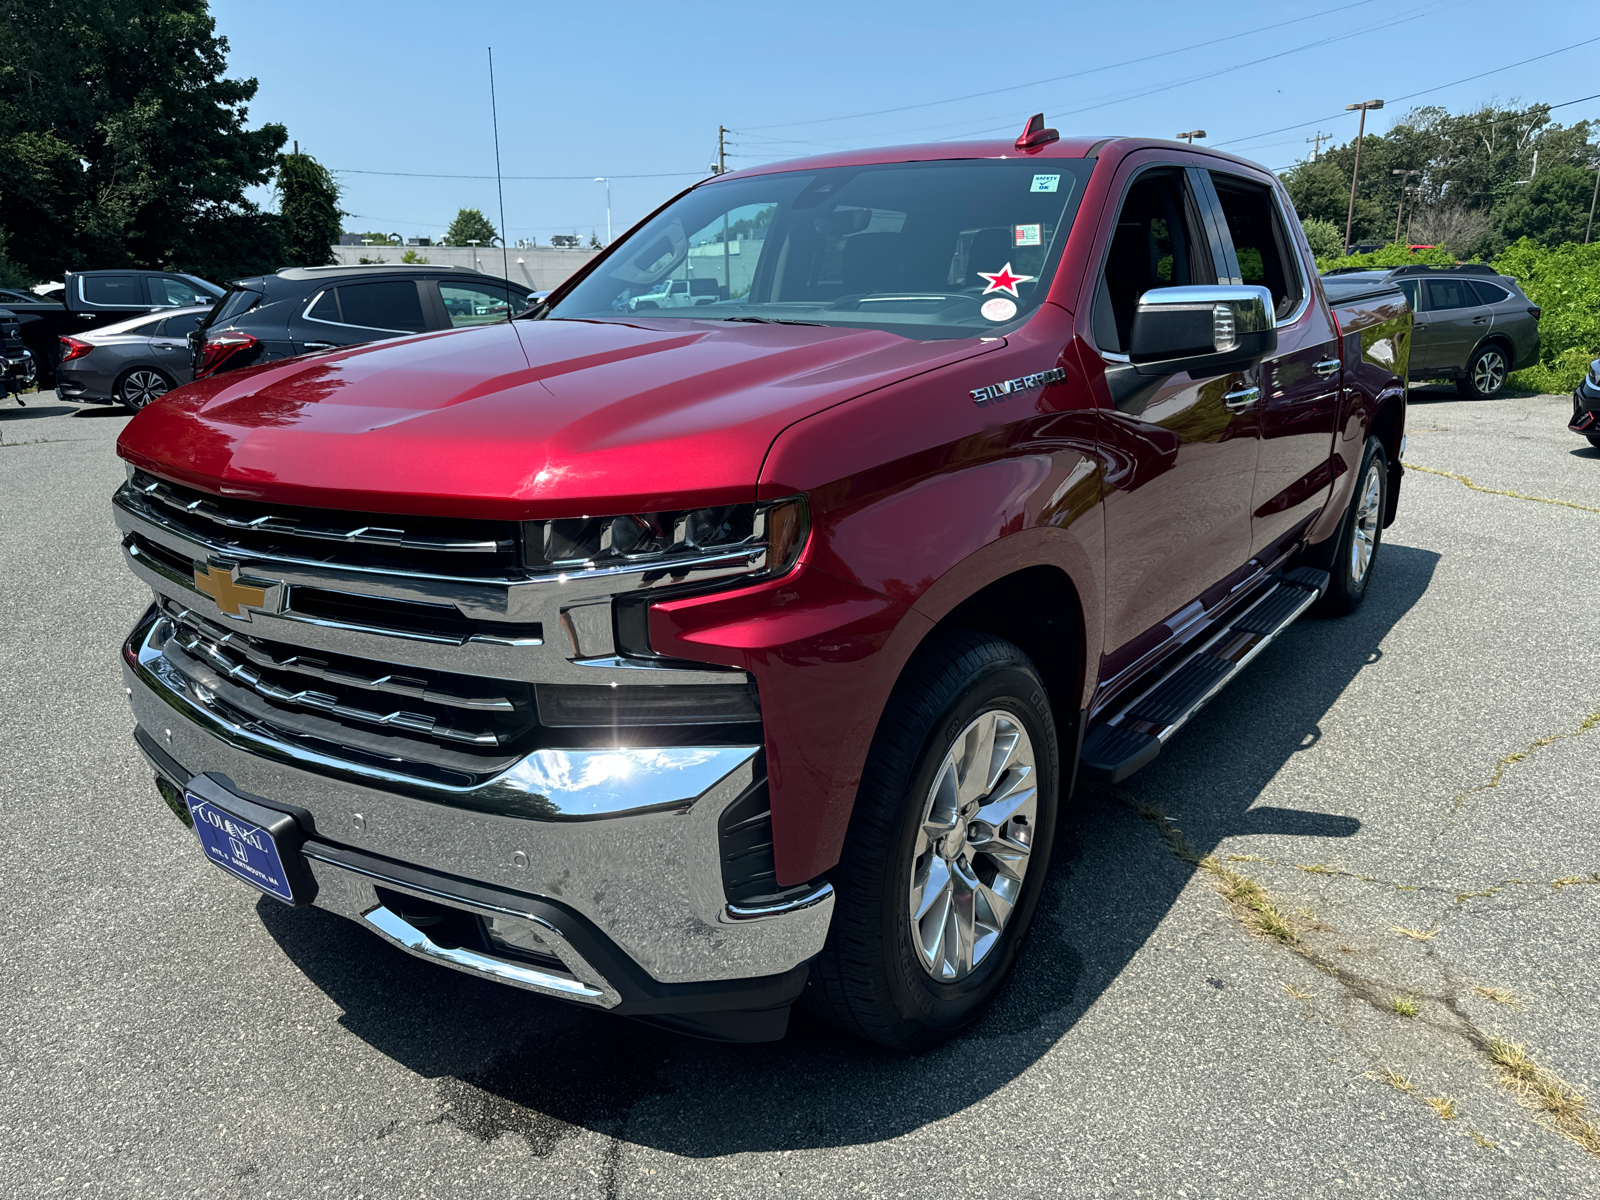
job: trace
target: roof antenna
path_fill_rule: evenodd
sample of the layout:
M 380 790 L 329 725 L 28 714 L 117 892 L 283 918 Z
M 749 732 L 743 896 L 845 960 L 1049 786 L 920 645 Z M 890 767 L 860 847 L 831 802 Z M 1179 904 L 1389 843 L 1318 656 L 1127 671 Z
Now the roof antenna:
M 509 276 L 507 231 L 505 220 L 498 131 L 497 104 L 495 98 L 492 46 L 488 50 L 489 70 L 496 164 L 496 175 L 499 200 L 500 231 L 502 246 L 503 268 L 502 277 L 510 283 Z
M 1060 136 L 1056 129 L 1045 127 L 1043 113 L 1036 113 L 1029 119 L 1022 135 L 1017 138 L 1014 146 L 1019 150 L 1032 150 L 1059 140 Z

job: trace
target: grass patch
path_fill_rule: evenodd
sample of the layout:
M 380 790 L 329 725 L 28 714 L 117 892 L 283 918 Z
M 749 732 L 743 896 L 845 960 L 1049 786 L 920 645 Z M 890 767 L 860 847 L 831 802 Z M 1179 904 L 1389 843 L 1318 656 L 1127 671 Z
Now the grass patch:
M 1469 1130 L 1472 1137 L 1479 1147 L 1485 1149 L 1497 1149 L 1499 1144 L 1487 1138 L 1475 1130 Z
M 1296 868 L 1306 873 L 1328 875 L 1339 874 L 1339 871 L 1324 864 L 1317 863 L 1315 864 L 1294 864 Z
M 1440 931 L 1439 926 L 1426 930 L 1422 930 L 1406 927 L 1395 926 L 1390 928 L 1392 932 L 1417 941 L 1424 942 L 1434 939 Z
M 1458 1115 L 1454 1098 L 1441 1096 L 1424 1097 L 1424 1102 L 1443 1120 L 1455 1120 Z
M 1392 1009 L 1397 1015 L 1408 1018 L 1412 1018 L 1418 1015 L 1420 1011 L 1420 1005 L 1414 997 L 1406 995 L 1401 995 L 1394 998 L 1392 1002 Z
M 1472 899 L 1489 897 L 1499 893 L 1502 889 L 1498 886 L 1475 892 L 1456 893 L 1455 897 L 1457 904 L 1463 904 Z
M 1415 1091 L 1415 1086 L 1408 1076 L 1389 1067 L 1383 1067 L 1370 1076 L 1379 1080 L 1398 1091 L 1409 1093 Z
M 1593 1155 L 1600 1156 L 1600 1127 L 1587 1116 L 1587 1101 L 1577 1090 L 1553 1072 L 1535 1062 L 1524 1045 L 1496 1037 L 1489 1039 L 1484 1048 L 1502 1085 L 1515 1094 L 1520 1103 L 1539 1114 L 1546 1124 Z
M 1285 992 L 1291 997 L 1297 1000 L 1304 1001 L 1310 1001 L 1313 997 L 1313 993 L 1302 990 L 1289 983 L 1285 983 L 1282 985 Z
M 1509 1008 L 1519 1007 L 1520 999 L 1513 993 L 1506 989 L 1483 986 L 1474 986 L 1475 993 L 1493 1002 Z

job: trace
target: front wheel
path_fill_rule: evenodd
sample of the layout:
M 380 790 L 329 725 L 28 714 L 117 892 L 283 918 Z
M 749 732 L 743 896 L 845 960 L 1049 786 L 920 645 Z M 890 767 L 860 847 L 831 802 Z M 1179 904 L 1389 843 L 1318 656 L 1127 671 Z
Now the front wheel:
M 136 368 L 125 375 L 117 386 L 115 393 L 117 400 L 126 407 L 136 412 L 173 389 L 174 383 L 164 372 L 150 368 Z
M 1467 398 L 1488 399 L 1496 395 L 1503 389 L 1509 374 L 1510 366 L 1505 352 L 1500 346 L 1491 344 L 1479 348 L 1469 360 L 1464 376 L 1457 383 L 1459 393 Z
M 805 1003 L 826 1019 L 860 1036 L 897 1049 L 919 1050 L 951 1036 L 979 1017 L 1008 975 L 1039 899 L 1053 839 L 1060 772 L 1056 735 L 1046 690 L 1030 660 L 1016 646 L 994 637 L 963 632 L 948 637 L 913 661 L 889 701 L 868 759 L 841 860 L 830 874 L 838 896 L 828 940 L 811 973 Z
M 1586 435 L 1587 440 L 1591 446 L 1597 449 L 1600 449 L 1600 435 Z

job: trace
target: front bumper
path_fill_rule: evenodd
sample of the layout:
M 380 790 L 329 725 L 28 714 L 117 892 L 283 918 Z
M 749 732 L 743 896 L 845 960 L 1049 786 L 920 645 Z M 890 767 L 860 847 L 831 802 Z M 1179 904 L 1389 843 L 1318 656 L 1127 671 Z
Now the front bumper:
M 1568 427 L 1570 431 L 1591 437 L 1600 436 L 1600 390 L 1593 389 L 1585 379 L 1573 392 L 1573 415 Z
M 163 650 L 172 625 L 152 608 L 123 647 L 125 680 L 138 725 L 136 738 L 161 777 L 180 790 L 201 774 L 256 802 L 294 814 L 307 836 L 304 853 L 317 886 L 313 903 L 356 921 L 411 953 L 461 970 L 567 1000 L 652 1019 L 695 1033 L 751 1040 L 781 1035 L 786 1013 L 829 929 L 834 893 L 825 881 L 769 904 L 731 905 L 723 892 L 718 818 L 756 783 L 759 746 L 727 746 L 538 750 L 476 788 L 420 787 L 414 778 L 387 777 L 380 767 L 325 758 L 255 723 L 238 721 L 168 662 Z M 384 892 L 417 898 L 477 917 L 498 912 L 528 923 L 560 966 L 531 967 L 518 959 L 434 944 L 383 900 Z

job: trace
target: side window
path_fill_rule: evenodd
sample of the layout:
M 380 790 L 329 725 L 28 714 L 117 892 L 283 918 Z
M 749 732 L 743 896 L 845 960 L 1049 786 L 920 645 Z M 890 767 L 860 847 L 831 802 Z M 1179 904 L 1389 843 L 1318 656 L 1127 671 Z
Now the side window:
M 1295 310 L 1302 296 L 1299 276 L 1294 264 L 1294 249 L 1281 224 L 1269 188 L 1232 176 L 1212 171 L 1212 178 L 1235 250 L 1243 283 L 1267 288 L 1272 295 L 1277 316 L 1281 319 Z
M 80 277 L 81 297 L 89 304 L 141 308 L 148 307 L 140 279 L 132 274 Z
M 204 292 L 188 282 L 174 277 L 154 276 L 147 279 L 150 291 L 150 305 L 160 307 L 182 307 L 213 303 L 216 297 Z
M 1418 281 L 1414 279 L 1397 280 L 1397 284 L 1404 293 L 1413 312 L 1421 311 L 1420 307 L 1419 288 Z
M 1217 282 L 1207 239 L 1203 236 L 1181 172 L 1163 169 L 1139 175 L 1123 200 L 1098 287 L 1093 317 L 1095 336 L 1101 350 L 1120 352 L 1128 341 L 1139 297 L 1151 289 Z
M 122 330 L 123 335 L 148 337 L 157 335 L 161 322 L 160 320 L 144 322 Z
M 1480 304 L 1487 305 L 1496 304 L 1509 299 L 1510 295 L 1506 290 L 1495 285 L 1479 281 L 1470 281 L 1469 286 Z
M 505 289 L 491 284 L 474 282 L 440 281 L 438 286 L 441 298 L 453 327 L 487 324 L 505 319 L 514 309 Z
M 203 313 L 188 313 L 167 318 L 162 322 L 156 332 L 157 336 L 182 339 L 199 327 L 200 322 L 207 315 Z
M 1468 281 L 1457 279 L 1431 279 L 1427 281 L 1428 307 L 1433 311 L 1476 307 L 1479 302 L 1471 290 Z
M 338 301 L 343 323 L 381 330 L 422 332 L 427 328 L 416 282 L 406 279 L 344 285 L 338 288 Z
M 334 323 L 341 322 L 336 290 L 328 289 L 319 295 L 308 310 L 306 315 L 309 319 Z

